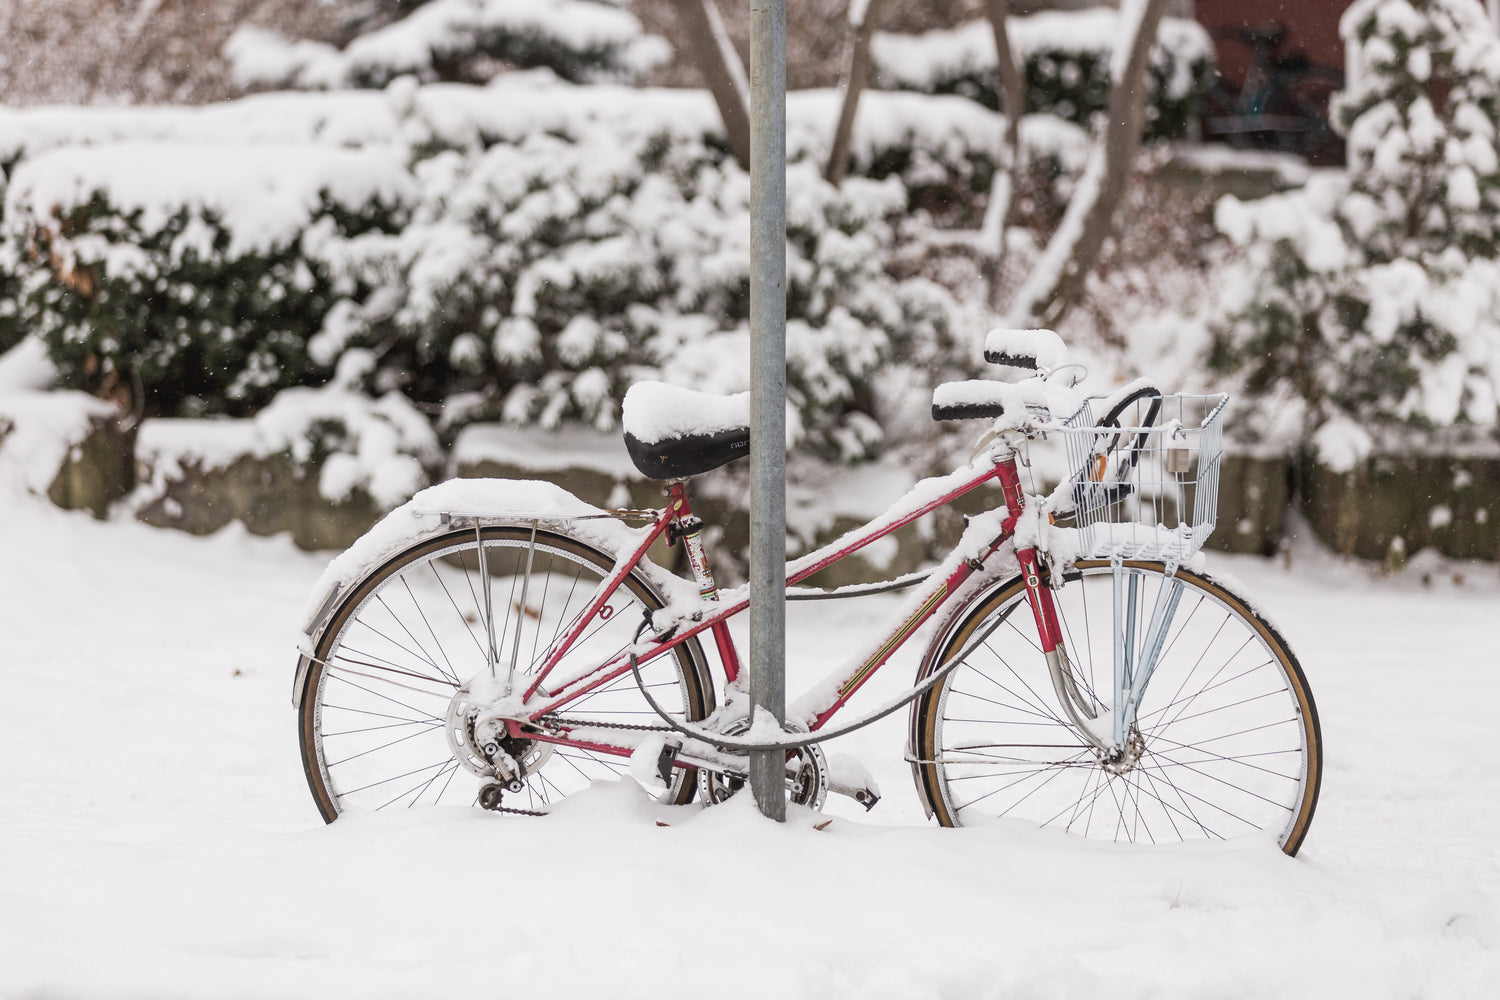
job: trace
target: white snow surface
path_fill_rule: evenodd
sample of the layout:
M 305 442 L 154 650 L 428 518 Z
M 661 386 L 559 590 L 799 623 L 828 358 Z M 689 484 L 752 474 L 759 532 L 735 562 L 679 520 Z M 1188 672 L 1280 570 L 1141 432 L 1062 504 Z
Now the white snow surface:
M 597 471 L 621 480 L 636 480 L 640 477 L 623 446 L 619 432 L 601 432 L 588 428 L 565 426 L 552 430 L 494 424 L 470 424 L 460 432 L 450 452 L 450 465 L 454 468 L 489 461 L 538 473 L 581 468 Z
M 569 0 L 435 0 L 388 26 L 358 37 L 343 51 L 325 43 L 289 40 L 275 32 L 253 27 L 239 29 L 223 49 L 236 80 L 242 87 L 290 85 L 319 88 L 347 86 L 373 70 L 384 76 L 406 73 L 430 75 L 436 62 L 451 53 L 473 48 L 480 39 L 498 34 L 543 41 L 579 53 L 617 50 L 616 59 L 630 76 L 644 72 L 670 57 L 670 47 L 661 39 L 641 34 L 640 21 L 614 4 Z
M 781 828 L 757 817 L 746 795 L 714 809 L 656 807 L 633 782 L 599 785 L 539 822 L 459 810 L 408 811 L 321 824 L 303 783 L 288 696 L 304 599 L 324 559 L 232 529 L 205 540 L 0 498 L 0 528 L 9 570 L 2 575 L 0 758 L 8 763 L 0 795 L 0 996 L 133 997 L 402 998 L 542 982 L 562 996 L 780 998 L 1094 997 L 1161 998 L 1490 997 L 1500 977 L 1499 777 L 1486 758 L 1500 678 L 1492 668 L 1493 609 L 1500 590 L 1494 567 L 1471 567 L 1461 587 L 1439 572 L 1429 588 L 1406 576 L 1380 581 L 1298 545 L 1291 565 L 1214 556 L 1274 613 L 1299 654 L 1318 698 L 1329 761 L 1318 813 L 1300 858 L 1289 861 L 1261 842 L 1153 850 L 1094 846 L 1021 828 L 938 830 L 922 817 L 901 752 L 905 720 L 900 713 L 839 743 L 876 777 L 886 797 L 872 814 L 836 800 L 823 818 L 796 810 Z M 900 603 L 898 597 L 790 606 L 790 684 L 806 684 Z M 910 679 L 909 664 L 879 674 L 859 697 L 882 701 Z M 692 931 L 727 927 L 734 947 L 699 945 Z
M 949 29 L 940 29 L 916 35 L 875 32 L 870 52 L 883 80 L 916 89 L 931 89 L 938 81 L 965 75 L 996 72 L 996 57 L 992 26 L 983 18 Z M 1128 11 L 1130 28 L 1121 24 L 1122 13 L 1105 5 L 1081 10 L 1058 10 L 1008 18 L 1007 27 L 1011 46 L 1022 54 L 1046 51 L 1088 53 L 1110 59 L 1117 48 L 1123 52 L 1140 12 Z M 1164 16 L 1159 27 L 1152 61 L 1163 59 L 1168 51 L 1177 59 L 1176 71 L 1168 83 L 1168 96 L 1180 100 L 1192 86 L 1191 63 L 1196 60 L 1213 60 L 1213 45 L 1207 31 L 1193 20 Z
M 224 143 L 123 142 L 115 144 L 56 149 L 21 163 L 14 172 L 6 195 L 5 218 L 54 219 L 88 203 L 95 194 L 103 195 L 123 214 L 140 211 L 142 232 L 155 232 L 182 207 L 218 216 L 231 236 L 228 254 L 235 255 L 287 246 L 307 227 L 325 196 L 341 208 L 356 209 L 376 200 L 394 204 L 413 189 L 403 152 L 395 147 L 368 147 L 355 151 L 330 146 Z
M 451 84 L 416 85 L 406 77 L 382 91 L 264 94 L 202 107 L 169 106 L 133 108 L 59 107 L 0 108 L 0 162 L 32 158 L 54 148 L 122 143 L 176 143 L 217 148 L 238 143 L 318 144 L 339 147 L 381 147 L 400 140 L 417 146 L 430 140 L 463 148 L 478 140 L 517 142 L 538 132 L 577 137 L 601 121 L 628 135 L 722 136 L 722 124 L 712 98 L 705 90 L 630 87 L 615 85 L 576 86 L 527 74 L 513 74 L 485 87 Z M 914 143 L 923 149 L 990 155 L 1001 139 L 1003 117 L 963 97 L 872 91 L 862 96 L 852 153 L 863 160 L 898 143 Z M 821 157 L 842 96 L 836 88 L 788 93 L 787 138 L 789 155 Z M 189 158 L 214 155 L 214 148 L 181 153 Z
M 8 611 L 0 639 L 0 757 L 8 766 L 0 800 L 0 996 L 59 998 L 405 998 L 534 983 L 567 997 L 880 998 L 1483 998 L 1500 982 L 1499 776 L 1487 758 L 1500 679 L 1493 667 L 1493 612 L 1500 589 L 1494 566 L 1471 566 L 1461 587 L 1440 571 L 1426 588 L 1411 574 L 1381 581 L 1298 545 L 1290 564 L 1212 556 L 1273 614 L 1299 654 L 1319 702 L 1328 764 L 1318 813 L 1300 858 L 1289 861 L 1261 842 L 1150 850 L 1095 846 L 1022 828 L 937 830 L 921 814 L 901 752 L 906 718 L 900 713 L 839 743 L 876 777 L 886 797 L 872 814 L 836 799 L 823 818 L 795 810 L 784 827 L 761 820 L 745 795 L 714 809 L 656 807 L 633 782 L 600 785 L 538 822 L 458 810 L 407 811 L 322 824 L 304 786 L 288 696 L 305 599 L 325 559 L 232 528 L 205 540 L 125 522 L 104 523 L 0 494 L 0 604 Z M 791 690 L 819 676 L 900 603 L 900 596 L 789 607 Z M 911 664 L 898 662 L 874 678 L 859 698 L 883 702 L 911 678 Z M 692 933 L 711 927 L 734 943 L 699 943 Z

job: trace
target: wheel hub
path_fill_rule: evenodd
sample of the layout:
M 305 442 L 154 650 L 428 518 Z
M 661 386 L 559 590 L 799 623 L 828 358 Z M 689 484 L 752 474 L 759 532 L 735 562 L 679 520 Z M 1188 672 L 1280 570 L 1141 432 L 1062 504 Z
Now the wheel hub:
M 1107 753 L 1101 750 L 1094 751 L 1101 767 L 1111 775 L 1120 776 L 1127 774 L 1134 769 L 1145 751 L 1145 741 L 1139 730 L 1133 724 L 1124 749 Z
M 445 718 L 444 733 L 455 759 L 467 770 L 480 777 L 498 776 L 510 782 L 520 782 L 540 770 L 553 753 L 553 743 L 513 736 L 503 731 L 495 732 L 492 723 L 481 727 L 478 722 L 489 703 L 472 694 L 472 680 L 458 689 L 451 700 Z

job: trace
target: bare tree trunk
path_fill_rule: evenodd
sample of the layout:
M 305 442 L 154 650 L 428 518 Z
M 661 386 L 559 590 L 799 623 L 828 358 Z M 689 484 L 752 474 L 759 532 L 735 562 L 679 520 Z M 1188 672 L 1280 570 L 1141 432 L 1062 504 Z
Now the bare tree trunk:
M 1140 144 L 1146 96 L 1145 77 L 1149 53 L 1168 0 L 1124 0 L 1120 10 L 1123 23 L 1138 14 L 1128 50 L 1117 50 L 1111 61 L 1112 84 L 1107 107 L 1108 121 L 1094 148 L 1060 226 L 1012 305 L 1008 320 L 1013 326 L 1056 325 L 1080 298 L 1085 280 L 1110 232 Z
M 1001 109 L 1006 122 L 983 229 L 995 249 L 994 256 L 985 262 L 986 274 L 992 308 L 999 308 L 1001 266 L 1005 252 L 1005 239 L 1022 162 L 1020 151 L 1019 127 L 1025 104 L 1025 81 L 1008 36 L 1009 0 L 986 0 L 986 9 L 991 24 L 996 52 Z
M 748 171 L 750 152 L 749 85 L 743 63 L 728 36 L 714 0 L 675 0 L 674 6 L 680 26 L 687 36 L 688 48 L 720 110 L 731 152 L 741 166 Z
M 842 101 L 840 115 L 834 134 L 829 160 L 825 172 L 825 178 L 836 186 L 841 184 L 847 171 L 854 122 L 860 97 L 868 79 L 870 46 L 880 8 L 885 0 L 849 0 L 849 31 L 846 40 L 841 78 Z

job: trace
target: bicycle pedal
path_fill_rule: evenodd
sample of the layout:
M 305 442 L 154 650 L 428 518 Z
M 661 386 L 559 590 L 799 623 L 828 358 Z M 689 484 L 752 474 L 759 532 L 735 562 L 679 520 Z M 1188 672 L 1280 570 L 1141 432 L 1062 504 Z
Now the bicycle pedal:
M 681 741 L 669 740 L 664 744 L 659 752 L 656 764 L 657 774 L 665 786 L 670 786 L 672 770 L 681 749 Z
M 849 797 L 864 807 L 868 813 L 881 799 L 877 783 L 860 762 L 848 754 L 839 753 L 831 756 L 828 761 L 829 773 L 828 787 L 830 791 Z

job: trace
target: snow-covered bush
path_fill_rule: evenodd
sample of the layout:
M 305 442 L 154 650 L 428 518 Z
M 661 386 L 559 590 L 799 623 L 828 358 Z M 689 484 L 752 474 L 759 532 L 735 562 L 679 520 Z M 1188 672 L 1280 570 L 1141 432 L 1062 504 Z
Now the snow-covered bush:
M 134 440 L 138 484 L 131 505 L 143 521 L 201 532 L 215 531 L 237 518 L 257 533 L 290 530 L 299 545 L 316 548 L 348 543 L 348 532 L 402 503 L 431 482 L 429 475 L 441 468 L 442 452 L 430 421 L 397 392 L 372 398 L 349 385 L 369 356 L 350 351 L 332 382 L 320 388 L 294 387 L 279 393 L 268 406 L 249 419 L 147 419 L 140 424 Z
M 9 257 L 18 267 L 14 305 L 19 323 L 46 342 L 64 386 L 95 389 L 108 377 L 142 389 L 145 409 L 151 414 L 251 413 L 284 387 L 325 379 L 337 358 L 309 359 L 308 344 L 332 304 L 340 298 L 362 299 L 371 289 L 334 275 L 326 256 L 343 240 L 374 231 L 393 231 L 402 220 L 411 181 L 398 151 L 370 149 L 357 152 L 330 147 L 148 143 L 59 149 L 20 164 L 11 179 L 4 218 Z
M 0 118 L 0 150 L 17 150 L 5 218 L 6 250 L 18 263 L 20 323 L 44 337 L 68 384 L 97 388 L 111 370 L 128 389 L 139 379 L 151 414 L 253 413 L 282 388 L 321 384 L 350 351 L 368 351 L 374 360 L 359 381 L 368 394 L 397 391 L 442 420 L 448 433 L 478 418 L 551 427 L 570 422 L 610 428 L 627 383 L 646 376 L 740 390 L 747 373 L 723 358 L 747 353 L 749 184 L 722 146 L 712 103 L 703 94 L 514 82 L 482 89 L 401 81 L 383 94 L 305 95 L 317 113 L 264 97 L 191 115 L 136 113 L 131 125 L 157 141 L 122 144 L 120 121 L 100 115 Z M 819 177 L 820 147 L 808 138 L 835 95 L 800 96 L 789 113 L 789 391 L 800 441 L 823 454 L 851 458 L 870 454 L 882 443 L 869 379 L 889 361 L 935 371 L 972 360 L 955 342 L 957 301 L 922 275 L 925 213 L 913 210 L 914 192 L 946 191 L 969 216 L 993 169 L 999 118 L 969 101 L 907 94 L 871 95 L 872 127 L 855 136 L 853 159 L 866 172 L 835 189 Z M 1036 130 L 1035 159 L 1064 171 L 1077 157 L 1075 127 L 1055 122 Z M 273 147 L 252 142 L 261 128 L 285 141 Z
M 544 67 L 571 81 L 635 80 L 671 55 L 663 39 L 643 34 L 639 20 L 610 0 L 430 0 L 397 21 L 359 36 L 342 49 L 321 42 L 292 40 L 265 28 L 243 27 L 224 46 L 236 83 L 245 88 L 339 89 L 349 87 L 381 88 L 400 75 L 412 75 L 424 80 L 484 81 L 502 67 L 519 68 Z
M 398 393 L 387 393 L 373 399 L 337 380 L 322 388 L 290 388 L 280 393 L 253 419 L 253 455 L 286 455 L 297 467 L 318 469 L 320 494 L 329 501 L 342 503 L 358 493 L 370 498 L 379 510 L 391 510 L 429 483 L 426 469 L 435 467 L 442 459 L 438 440 L 429 421 Z M 367 360 L 358 352 L 351 352 L 341 363 L 341 374 L 345 376 Z
M 19 302 L 21 284 L 19 280 L 14 248 L 0 242 L 0 356 L 24 339 L 28 331 L 22 320 Z
M 1048 11 L 1007 21 L 1012 45 L 1023 54 L 1028 112 L 1053 114 L 1083 126 L 1105 109 L 1110 85 L 1110 58 L 1121 37 L 1118 10 L 1102 7 L 1076 11 Z M 912 36 L 878 32 L 871 45 L 875 81 L 884 86 L 935 94 L 956 94 L 974 99 L 993 109 L 999 106 L 996 59 L 991 24 L 983 18 L 958 27 Z M 1164 17 L 1148 65 L 1147 135 L 1152 138 L 1180 138 L 1188 134 L 1198 100 L 1213 76 L 1213 47 L 1207 33 L 1195 21 Z
M 481 417 L 552 427 L 571 421 L 611 429 L 629 382 L 655 376 L 729 392 L 746 388 L 748 372 L 724 358 L 748 354 L 749 178 L 721 151 L 706 143 L 604 128 L 571 138 L 541 132 L 473 154 L 450 150 L 418 163 L 419 209 L 399 236 L 372 235 L 348 242 L 348 273 L 357 288 L 393 270 L 404 293 L 395 308 L 376 314 L 356 302 L 338 303 L 310 347 L 315 357 L 334 356 L 350 344 L 375 346 L 379 359 L 372 383 L 444 409 L 450 427 Z M 893 276 L 892 264 L 906 234 L 908 193 L 898 179 L 851 178 L 841 190 L 823 182 L 813 162 L 794 163 L 788 173 L 788 393 L 805 443 L 837 456 L 859 457 L 879 446 L 881 433 L 871 418 L 869 379 L 878 367 L 897 358 L 914 365 L 940 365 L 952 351 L 955 302 L 945 291 L 921 279 Z
M 1350 435 L 1318 430 L 1391 424 L 1494 429 L 1500 418 L 1500 153 L 1500 43 L 1479 6 L 1464 0 L 1360 0 L 1345 13 L 1341 28 L 1354 53 L 1356 71 L 1336 107 L 1349 144 L 1349 172 L 1320 178 L 1304 189 L 1245 205 L 1229 198 L 1217 210 L 1218 225 L 1244 253 L 1225 281 L 1209 359 L 1214 368 L 1238 373 L 1252 396 L 1284 416 L 1288 405 L 1304 408 L 1303 433 L 1347 441 Z

